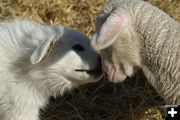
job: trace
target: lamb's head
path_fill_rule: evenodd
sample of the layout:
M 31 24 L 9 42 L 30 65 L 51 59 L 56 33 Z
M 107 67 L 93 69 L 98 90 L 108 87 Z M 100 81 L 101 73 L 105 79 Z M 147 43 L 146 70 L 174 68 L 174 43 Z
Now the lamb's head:
M 30 76 L 36 76 L 43 80 L 40 81 L 41 85 L 42 85 L 48 89 L 54 89 L 51 91 L 58 91 L 58 90 L 63 93 L 64 91 L 61 89 L 70 89 L 74 84 L 74 86 L 85 83 L 94 82 L 101 79 L 102 75 L 101 66 L 100 55 L 96 53 L 90 45 L 89 40 L 86 36 L 76 31 L 71 29 L 67 29 L 60 27 L 55 27 L 54 25 L 53 29 L 55 32 L 55 36 L 49 36 L 49 38 L 34 50 L 31 56 L 30 60 L 33 65 L 33 75 Z M 40 74 L 42 71 L 43 75 Z
M 111 81 L 116 82 L 122 81 L 128 76 L 132 76 L 133 72 L 134 72 L 133 68 L 139 65 L 140 60 L 139 53 L 139 43 L 138 39 L 140 39 L 139 35 L 136 32 L 133 25 L 131 18 L 125 9 L 121 8 L 115 8 L 114 10 L 108 11 L 110 12 L 104 11 L 108 13 L 103 13 L 98 16 L 96 20 L 96 31 L 92 39 L 91 45 L 98 51 L 100 51 L 102 58 L 103 69 L 106 74 Z

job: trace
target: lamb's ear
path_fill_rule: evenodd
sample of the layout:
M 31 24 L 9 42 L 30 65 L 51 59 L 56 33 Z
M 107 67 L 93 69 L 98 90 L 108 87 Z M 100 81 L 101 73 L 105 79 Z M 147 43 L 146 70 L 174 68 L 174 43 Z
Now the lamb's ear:
M 105 48 L 113 44 L 114 40 L 115 41 L 123 27 L 125 23 L 125 19 L 123 17 L 112 13 L 107 19 L 102 26 L 100 30 L 100 31 L 95 33 L 92 39 L 92 42 L 91 43 L 93 47 L 97 50 L 100 50 Z
M 48 40 L 43 43 L 38 47 L 35 49 L 30 58 L 30 60 L 32 64 L 36 64 L 40 62 L 44 59 L 49 55 L 51 51 L 54 46 L 55 42 L 59 39 L 55 37 L 50 37 Z

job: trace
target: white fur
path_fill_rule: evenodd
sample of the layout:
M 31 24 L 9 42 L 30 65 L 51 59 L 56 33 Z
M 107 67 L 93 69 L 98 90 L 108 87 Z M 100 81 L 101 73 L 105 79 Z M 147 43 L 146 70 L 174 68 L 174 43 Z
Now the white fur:
M 70 29 L 67 29 L 61 26 L 44 26 L 34 22 L 22 20 L 14 20 L 6 22 L 0 23 L 0 120 L 39 120 L 39 109 L 46 105 L 48 99 L 51 95 L 55 96 L 58 94 L 62 94 L 66 91 L 71 89 L 74 87 L 84 83 L 93 82 L 100 79 L 101 74 L 89 74 L 84 70 L 92 70 L 100 68 L 98 56 L 90 46 L 89 43 L 88 38 L 80 33 Z M 77 44 L 81 45 L 85 49 L 81 51 L 71 48 Z M 85 71 L 75 71 L 77 69 L 81 69 Z

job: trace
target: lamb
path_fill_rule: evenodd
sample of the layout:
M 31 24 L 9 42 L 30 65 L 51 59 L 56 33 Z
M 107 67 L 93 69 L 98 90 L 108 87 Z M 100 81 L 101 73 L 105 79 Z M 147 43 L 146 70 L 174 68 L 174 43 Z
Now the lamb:
M 44 107 L 47 103 L 50 96 L 64 95 L 63 93 L 81 85 L 87 83 L 94 82 L 101 79 L 102 76 L 100 60 L 100 56 L 93 50 L 87 37 L 84 35 L 72 29 L 68 28 L 58 25 L 47 26 L 31 21 L 27 20 L 15 19 L 16 20 L 11 20 L 0 23 L 0 91 L 0 120 L 39 120 L 39 109 Z
M 97 17 L 96 22 L 96 30 L 91 42 L 92 47 L 100 52 L 102 57 L 103 70 L 108 75 L 108 79 L 116 83 L 124 80 L 127 76 L 131 76 L 134 74 L 135 68 L 141 68 L 148 80 L 157 91 L 165 100 L 167 104 L 180 104 L 180 24 L 172 18 L 167 14 L 158 8 L 144 1 L 140 0 L 112 0 Z

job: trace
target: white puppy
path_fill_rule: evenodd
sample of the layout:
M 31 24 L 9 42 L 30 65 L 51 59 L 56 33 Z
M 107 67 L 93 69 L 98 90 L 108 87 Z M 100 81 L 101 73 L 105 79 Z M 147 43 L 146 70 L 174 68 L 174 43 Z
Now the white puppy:
M 39 109 L 46 105 L 48 99 L 51 95 L 55 96 L 58 94 L 62 94 L 66 91 L 71 89 L 84 83 L 93 82 L 98 81 L 101 77 L 100 62 L 98 54 L 91 48 L 87 37 L 76 31 L 59 26 L 44 26 L 37 23 L 28 21 L 20 20 L 11 21 L 0 23 L 0 120 L 39 120 Z

